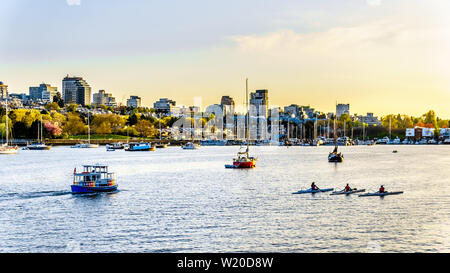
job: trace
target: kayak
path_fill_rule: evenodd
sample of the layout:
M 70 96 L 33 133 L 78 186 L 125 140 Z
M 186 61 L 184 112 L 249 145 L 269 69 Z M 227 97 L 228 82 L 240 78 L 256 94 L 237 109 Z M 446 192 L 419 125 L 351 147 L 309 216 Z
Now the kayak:
M 403 191 L 400 191 L 396 192 L 389 192 L 381 193 L 377 192 L 373 193 L 368 193 L 360 195 L 358 196 L 360 197 L 375 196 L 379 196 L 394 195 L 403 194 Z
M 334 192 L 330 194 L 332 195 L 340 195 L 344 194 L 348 195 L 356 193 L 365 192 L 365 189 L 361 189 L 359 190 L 352 190 L 347 192 L 343 191 L 345 190 L 337 191 Z
M 298 194 L 315 193 L 324 192 L 333 191 L 334 189 L 335 188 L 322 189 L 316 190 L 312 190 L 311 188 L 306 190 L 301 190 L 297 192 L 291 193 L 294 194 Z

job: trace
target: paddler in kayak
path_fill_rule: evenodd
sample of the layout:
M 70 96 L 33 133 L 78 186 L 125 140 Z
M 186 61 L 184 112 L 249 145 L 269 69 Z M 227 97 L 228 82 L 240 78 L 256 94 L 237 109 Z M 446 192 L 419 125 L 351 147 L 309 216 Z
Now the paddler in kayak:
M 315 182 L 312 182 L 311 187 L 312 190 L 319 190 L 319 189 L 315 184 Z
M 349 185 L 348 182 L 344 189 L 344 192 L 347 192 L 352 191 L 352 190 Z
M 379 190 L 379 193 L 385 193 L 386 192 L 384 187 L 382 184 Z

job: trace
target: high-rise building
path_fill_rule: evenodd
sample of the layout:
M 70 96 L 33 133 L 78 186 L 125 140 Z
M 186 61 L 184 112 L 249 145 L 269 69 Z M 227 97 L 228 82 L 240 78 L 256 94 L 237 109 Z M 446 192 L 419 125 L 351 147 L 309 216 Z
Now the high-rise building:
M 336 107 L 336 115 L 338 119 L 342 114 L 346 114 L 350 115 L 350 105 L 348 104 L 337 104 Z
M 265 90 L 257 90 L 253 93 L 250 94 L 250 114 L 249 112 L 250 120 L 250 137 L 255 138 L 259 140 L 267 138 L 266 132 L 264 131 L 267 127 L 268 109 L 268 90 L 264 89 Z M 252 124 L 254 124 L 255 128 L 252 128 Z M 253 117 L 254 122 L 251 121 Z
M 250 106 L 251 106 L 255 107 L 256 111 L 256 115 L 259 117 L 263 117 L 267 118 L 268 110 L 268 90 L 256 90 L 255 92 L 250 94 L 251 95 L 250 100 Z
M 63 80 L 63 88 L 62 92 L 64 103 L 75 103 L 83 106 L 91 104 L 91 88 L 87 82 L 81 77 L 71 77 L 70 78 L 68 74 Z
M 104 90 L 99 90 L 99 92 L 93 94 L 93 104 L 98 106 L 99 105 L 104 105 L 109 107 L 113 107 L 117 106 L 116 100 L 115 97 L 113 97 L 111 93 L 106 93 L 106 91 Z
M 7 94 L 7 90 L 8 86 L 4 84 L 4 83 L 0 81 L 0 97 L 1 99 L 5 99 Z
M 222 96 L 221 101 L 221 106 L 223 110 L 224 115 L 229 114 L 230 114 L 234 115 L 235 111 L 235 103 L 233 99 L 229 96 Z
M 172 111 L 176 106 L 176 102 L 167 98 L 160 98 L 160 100 L 155 102 L 153 107 L 156 111 L 156 113 L 161 114 L 159 113 L 168 114 L 172 112 Z
M 130 99 L 127 100 L 127 107 L 138 108 L 136 107 L 141 107 L 141 97 L 137 96 L 130 96 Z
M 53 97 L 58 93 L 57 88 L 58 87 L 52 87 L 51 85 L 43 83 L 44 84 L 41 84 L 37 87 L 30 87 L 29 90 L 29 98 L 32 100 L 41 100 L 47 102 L 53 102 Z

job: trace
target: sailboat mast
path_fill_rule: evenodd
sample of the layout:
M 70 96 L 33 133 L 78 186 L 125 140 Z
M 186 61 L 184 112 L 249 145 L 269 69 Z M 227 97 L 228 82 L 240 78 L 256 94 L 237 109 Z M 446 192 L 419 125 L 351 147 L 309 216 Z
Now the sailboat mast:
M 9 133 L 8 124 L 9 123 L 8 120 L 8 97 L 9 95 L 7 91 L 6 92 L 6 128 L 5 126 L 6 130 L 6 146 L 8 145 L 9 141 L 9 136 L 8 138 Z
M 41 113 L 40 120 L 41 118 L 40 127 L 40 134 L 41 138 L 40 141 L 43 145 L 43 124 L 42 115 Z
M 89 114 L 89 110 L 88 113 L 88 123 L 87 121 L 88 125 L 88 144 L 90 144 L 90 123 Z
M 249 150 L 249 108 L 248 91 L 248 78 L 246 78 L 246 109 L 247 113 L 246 114 L 247 118 L 246 123 L 246 129 L 247 147 L 247 153 Z

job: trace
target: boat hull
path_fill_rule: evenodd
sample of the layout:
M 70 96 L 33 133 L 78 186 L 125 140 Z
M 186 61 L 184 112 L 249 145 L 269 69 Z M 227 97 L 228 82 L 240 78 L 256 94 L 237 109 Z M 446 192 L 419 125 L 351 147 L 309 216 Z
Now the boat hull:
M 233 166 L 235 166 L 235 168 L 252 168 L 256 167 L 256 162 L 252 161 L 248 161 L 250 162 L 235 162 L 234 161 Z
M 76 194 L 83 193 L 87 193 L 106 192 L 112 192 L 117 190 L 118 186 L 118 185 L 102 187 L 88 187 L 75 185 L 71 185 L 71 187 L 72 193 Z
M 322 189 L 316 190 L 312 190 L 311 188 L 307 190 L 301 190 L 297 192 L 293 192 L 292 194 L 306 194 L 310 193 L 312 194 L 316 193 L 325 192 L 333 191 L 334 189 L 335 188 Z
M 28 146 L 27 149 L 30 150 L 50 150 L 51 148 L 51 146 L 41 147 L 34 147 Z
M 370 193 L 359 195 L 359 197 L 364 197 L 379 196 L 381 197 L 389 195 L 394 195 L 403 194 L 403 191 L 398 191 L 400 192 L 393 192 L 377 193 Z

